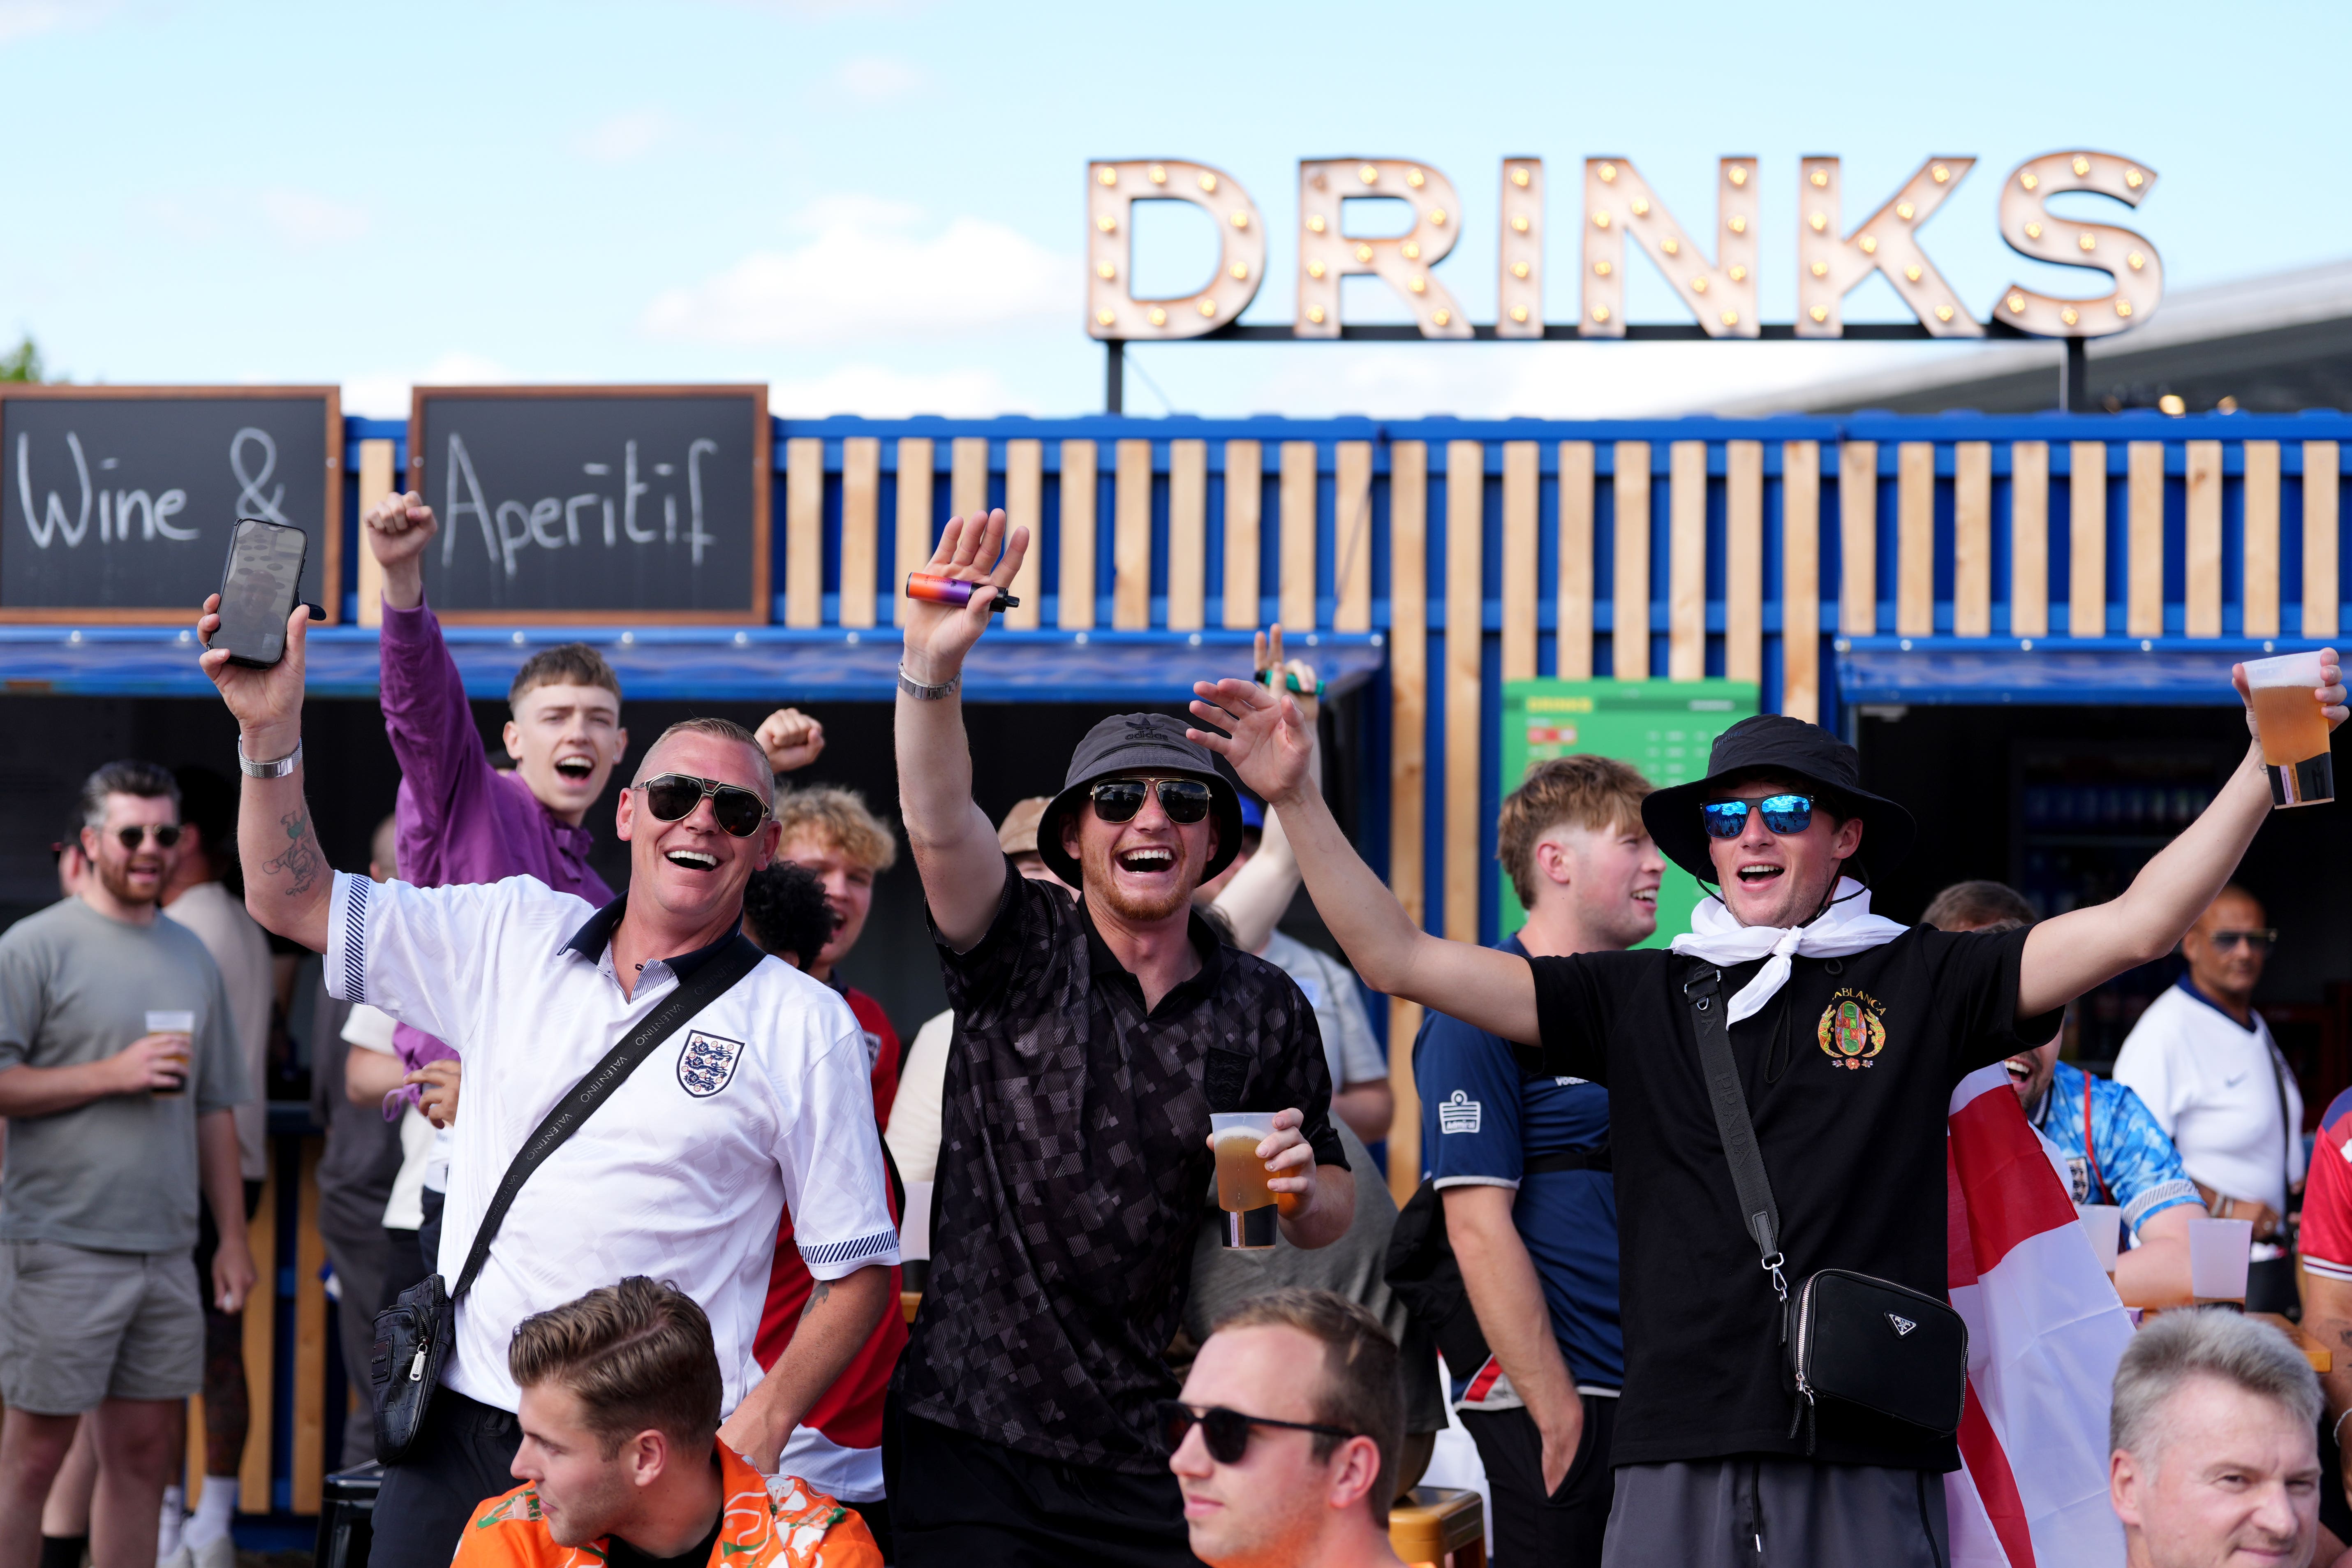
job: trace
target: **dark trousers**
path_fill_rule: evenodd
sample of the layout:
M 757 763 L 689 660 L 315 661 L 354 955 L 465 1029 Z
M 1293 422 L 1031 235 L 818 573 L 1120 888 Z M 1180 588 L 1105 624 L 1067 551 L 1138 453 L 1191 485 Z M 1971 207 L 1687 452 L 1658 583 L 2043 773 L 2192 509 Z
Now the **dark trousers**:
M 520 1442 L 517 1417 L 442 1386 L 434 1394 L 422 1430 L 406 1460 L 385 1468 L 374 1510 L 370 1568 L 447 1568 L 467 1524 L 483 1500 L 506 1493 L 518 1484 L 509 1469 Z
M 1030 1456 L 900 1412 L 895 1394 L 885 1409 L 884 1464 L 898 1568 L 1201 1568 L 1190 1550 L 1178 1483 L 1166 1470 L 1149 1476 L 1062 1463 Z
M 1746 1456 L 1722 1459 L 1620 1467 L 1616 1474 L 1615 1499 L 1603 1560 L 1606 1568 L 1647 1568 L 1668 1563 L 1682 1568 L 1949 1568 L 1949 1542 L 1942 1475 L 1929 1471 L 1823 1463 L 1780 1456 Z
M 446 1204 L 446 1192 L 426 1187 L 421 1190 L 422 1222 L 415 1234 L 421 1257 L 421 1270 L 415 1278 L 419 1280 L 436 1272 Z M 455 1270 L 459 1265 L 453 1265 L 453 1272 L 447 1283 L 454 1285 Z
M 1584 1394 L 1582 1436 L 1571 1465 L 1559 1488 L 1547 1496 L 1543 1489 L 1541 1436 L 1533 1416 L 1524 1408 L 1496 1411 L 1464 1410 L 1458 1417 L 1476 1444 L 1487 1476 L 1493 1526 L 1489 1553 L 1502 1568 L 1599 1568 L 1614 1490 L 1611 1452 L 1617 1398 Z
M 391 1236 L 374 1223 L 352 1223 L 330 1215 L 323 1204 L 319 1228 L 341 1292 L 335 1310 L 337 1331 L 347 1378 L 360 1398 L 347 1415 L 339 1461 L 330 1468 L 346 1468 L 373 1459 L 373 1384 L 370 1373 L 373 1340 L 373 1322 L 396 1258 Z

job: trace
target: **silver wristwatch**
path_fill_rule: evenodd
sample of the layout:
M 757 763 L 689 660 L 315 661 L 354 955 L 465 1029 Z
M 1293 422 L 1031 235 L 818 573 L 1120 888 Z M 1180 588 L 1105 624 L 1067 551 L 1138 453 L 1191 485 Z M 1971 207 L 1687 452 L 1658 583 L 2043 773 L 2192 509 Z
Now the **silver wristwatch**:
M 256 762 L 245 756 L 240 739 L 236 750 L 240 770 L 247 776 L 258 779 L 276 779 L 289 776 L 299 766 L 302 756 L 302 744 L 299 740 L 293 751 L 285 756 L 272 761 Z
M 960 687 L 961 678 L 960 674 L 946 683 L 940 685 L 926 685 L 916 681 L 908 675 L 901 659 L 898 671 L 898 685 L 899 689 L 916 700 L 928 701 L 942 700 L 955 694 Z

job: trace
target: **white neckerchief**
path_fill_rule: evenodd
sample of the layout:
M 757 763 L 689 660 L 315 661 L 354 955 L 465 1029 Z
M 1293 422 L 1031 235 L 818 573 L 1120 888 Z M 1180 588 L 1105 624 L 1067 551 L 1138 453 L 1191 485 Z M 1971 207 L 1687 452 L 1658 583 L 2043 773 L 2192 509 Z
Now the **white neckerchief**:
M 1710 896 L 1694 910 L 1691 931 L 1673 939 L 1672 951 L 1726 967 L 1764 957 L 1769 960 L 1756 976 L 1730 999 L 1727 1019 L 1732 1026 L 1758 1013 L 1784 985 L 1791 972 L 1793 955 L 1827 959 L 1850 955 L 1888 942 L 1909 928 L 1870 912 L 1870 891 L 1852 879 L 1840 879 L 1831 907 L 1807 924 L 1784 928 L 1739 925 L 1718 896 Z

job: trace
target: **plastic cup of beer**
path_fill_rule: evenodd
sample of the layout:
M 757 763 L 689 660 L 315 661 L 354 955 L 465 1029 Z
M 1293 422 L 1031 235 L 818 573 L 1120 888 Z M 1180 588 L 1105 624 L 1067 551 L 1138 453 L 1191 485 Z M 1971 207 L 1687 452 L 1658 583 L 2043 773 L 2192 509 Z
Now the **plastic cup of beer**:
M 2111 1277 L 2116 1272 L 2119 1248 L 2122 1209 L 2117 1205 L 2077 1205 L 2079 1220 L 2099 1259 L 2103 1270 Z
M 178 1037 L 172 1053 L 180 1068 L 178 1082 L 173 1087 L 153 1089 L 151 1093 L 160 1096 L 176 1096 L 184 1092 L 187 1085 L 187 1070 L 192 1059 L 195 1013 L 184 1010 L 148 1010 L 145 1015 L 145 1028 L 149 1034 L 167 1034 Z
M 2189 1223 L 2191 1296 L 2196 1306 L 2225 1306 L 2242 1310 L 2247 1287 L 2252 1226 L 2250 1220 L 2221 1219 L 2192 1215 Z
M 1270 1172 L 1255 1151 L 1274 1131 L 1272 1114 L 1265 1112 L 1212 1113 L 1212 1141 L 1215 1162 L 1219 1208 L 1222 1212 L 1221 1240 L 1227 1248 L 1266 1249 L 1276 1245 L 1278 1215 L 1275 1194 L 1267 1185 Z
M 2250 661 L 2243 665 L 2254 710 L 2254 721 L 2275 805 L 2282 807 L 2330 802 L 2334 798 L 2329 726 L 2314 691 L 2322 685 L 2322 654 L 2315 651 Z

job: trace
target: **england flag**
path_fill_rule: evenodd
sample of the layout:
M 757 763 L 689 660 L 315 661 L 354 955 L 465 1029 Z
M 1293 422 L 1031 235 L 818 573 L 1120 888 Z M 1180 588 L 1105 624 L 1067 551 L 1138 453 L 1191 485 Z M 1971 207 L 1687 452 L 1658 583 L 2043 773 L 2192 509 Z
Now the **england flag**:
M 2107 1422 L 2114 1373 L 2134 1331 L 2038 1135 L 2024 1119 L 2005 1069 L 1997 1063 L 1970 1074 L 1955 1088 L 1950 1102 L 1948 1149 L 1949 1299 L 1969 1327 L 1969 1387 L 1958 1440 L 1964 1468 L 1945 1478 L 1954 1568 L 2047 1568 L 2123 1560 L 2124 1536 L 2108 1501 Z

